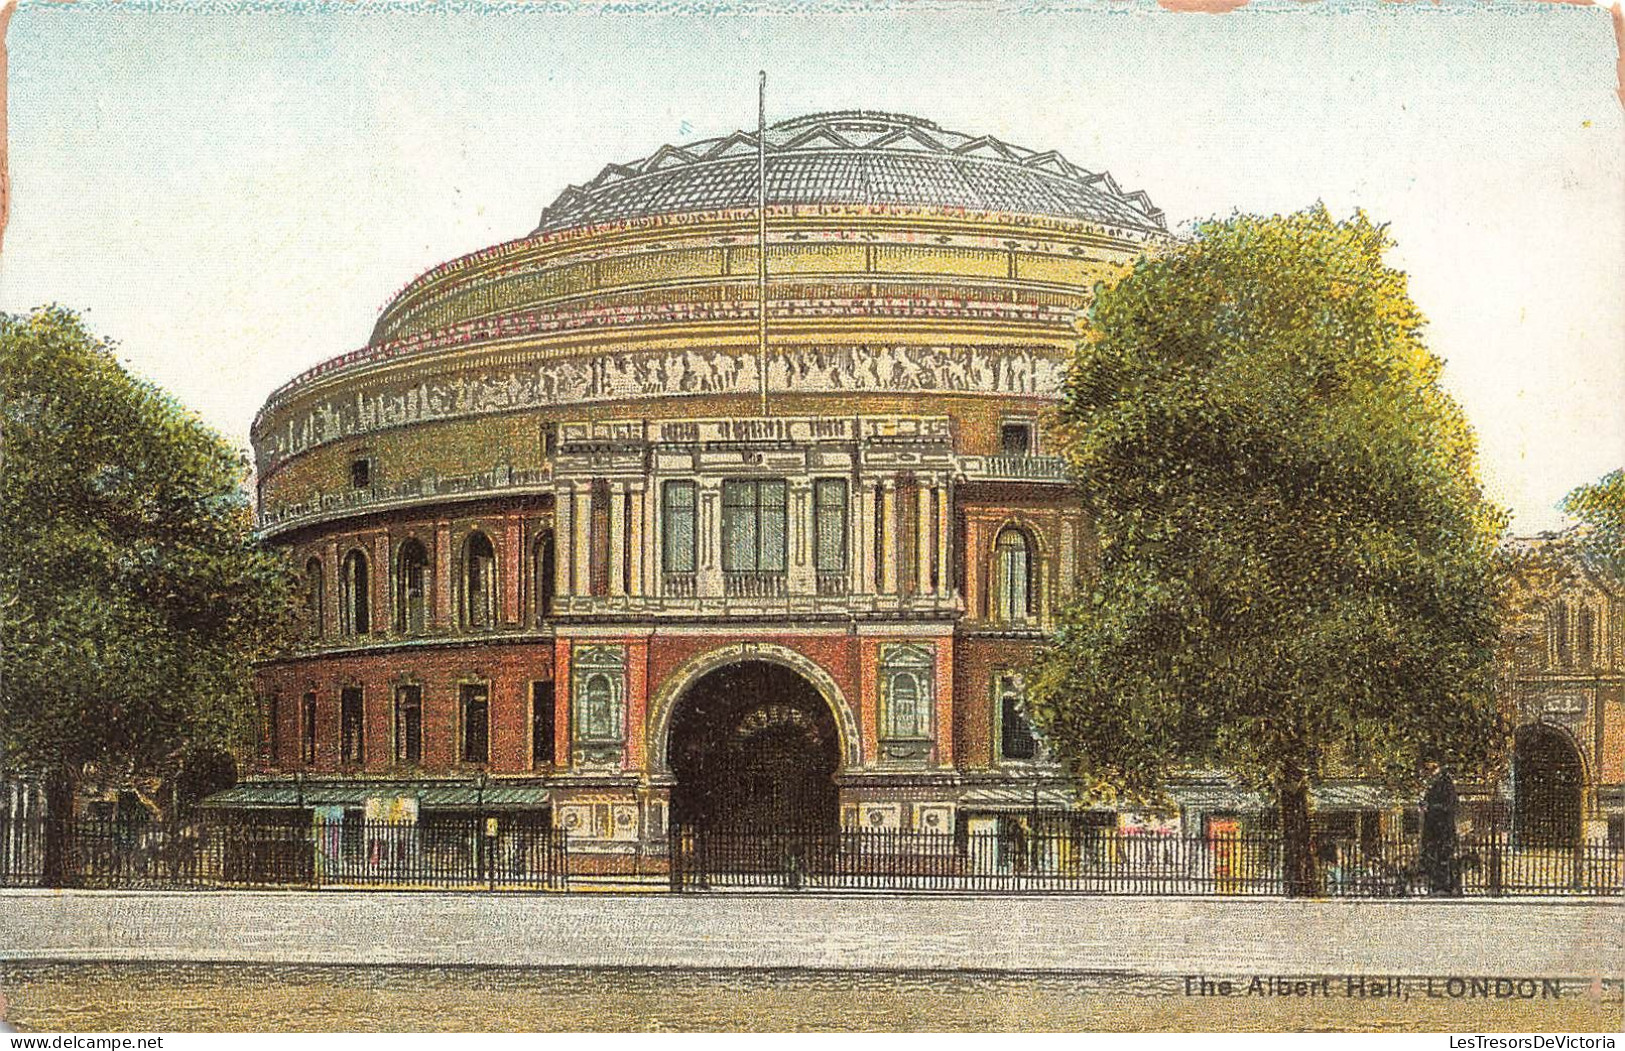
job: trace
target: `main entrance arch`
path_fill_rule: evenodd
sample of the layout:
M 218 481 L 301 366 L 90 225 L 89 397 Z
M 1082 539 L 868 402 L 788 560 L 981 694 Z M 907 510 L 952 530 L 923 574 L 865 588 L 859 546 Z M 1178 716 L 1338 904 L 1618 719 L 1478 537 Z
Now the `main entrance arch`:
M 794 669 L 770 660 L 748 659 L 722 665 L 699 676 L 680 694 L 670 714 L 665 757 L 674 782 L 671 792 L 671 815 L 673 824 L 706 829 L 836 830 L 839 824 L 838 791 L 833 778 L 842 761 L 842 734 L 828 702 L 815 685 Z
M 1584 771 L 1580 755 L 1567 735 L 1552 727 L 1538 724 L 1522 728 L 1516 736 L 1514 758 L 1514 825 L 1522 843 L 1533 846 L 1568 846 L 1580 841 Z

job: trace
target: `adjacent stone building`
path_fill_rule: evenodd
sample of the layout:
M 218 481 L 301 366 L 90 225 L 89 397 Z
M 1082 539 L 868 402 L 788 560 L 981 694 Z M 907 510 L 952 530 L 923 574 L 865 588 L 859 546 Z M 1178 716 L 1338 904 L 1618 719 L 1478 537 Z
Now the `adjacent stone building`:
M 1500 792 L 1501 808 L 1525 843 L 1558 846 L 1582 838 L 1625 846 L 1625 606 L 1617 573 L 1589 554 L 1574 532 L 1518 542 L 1519 566 L 1509 598 L 1514 612 L 1505 636 L 1501 658 L 1501 692 L 1516 728 L 1511 776 Z

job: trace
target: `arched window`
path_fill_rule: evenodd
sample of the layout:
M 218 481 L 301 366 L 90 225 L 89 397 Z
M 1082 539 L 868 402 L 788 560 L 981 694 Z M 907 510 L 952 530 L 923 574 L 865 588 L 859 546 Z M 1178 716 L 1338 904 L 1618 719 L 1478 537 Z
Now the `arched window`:
M 582 712 L 584 737 L 594 739 L 606 739 L 615 736 L 615 726 L 612 685 L 608 676 L 601 672 L 589 677 L 585 684 Z
M 995 620 L 1008 623 L 1021 623 L 1031 620 L 1033 615 L 1033 581 L 1031 544 L 1025 532 L 1009 526 L 998 535 L 995 546 L 995 579 L 994 584 Z
M 1554 642 L 1553 651 L 1557 667 L 1566 668 L 1572 664 L 1572 651 L 1569 630 L 1568 606 L 1559 601 L 1553 608 L 1550 617 L 1550 628 Z
M 891 680 L 890 701 L 890 732 L 892 736 L 903 738 L 923 736 L 920 714 L 920 691 L 918 682 L 913 674 L 904 672 L 894 675 Z
M 369 589 L 368 565 L 365 555 L 360 549 L 349 551 L 342 562 L 340 586 L 341 594 L 341 633 L 348 635 L 361 635 L 370 631 Z
M 1583 606 L 1578 610 L 1577 625 L 1577 643 L 1578 665 L 1583 668 L 1590 668 L 1593 663 L 1596 647 L 1596 616 L 1591 606 Z
M 1515 742 L 1513 775 L 1514 783 L 1514 824 L 1520 842 L 1527 846 L 1568 846 L 1578 842 L 1581 833 L 1582 801 L 1584 774 L 1581 758 L 1570 739 L 1561 731 L 1547 725 L 1533 725 L 1518 731 Z
M 542 531 L 533 547 L 533 569 L 536 615 L 539 620 L 552 614 L 556 587 L 556 552 L 554 534 L 551 529 Z
M 493 545 L 486 535 L 477 531 L 470 534 L 465 544 L 462 587 L 463 623 L 465 628 L 474 629 L 490 628 L 496 624 L 496 559 Z
M 395 617 L 395 630 L 404 634 L 421 634 L 425 629 L 426 621 L 427 588 L 429 576 L 427 551 L 422 543 L 413 537 L 401 543 L 397 558 Z
M 314 639 L 319 639 L 323 635 L 325 616 L 325 579 L 321 561 L 317 558 L 311 558 L 305 565 L 305 608 L 309 636 Z

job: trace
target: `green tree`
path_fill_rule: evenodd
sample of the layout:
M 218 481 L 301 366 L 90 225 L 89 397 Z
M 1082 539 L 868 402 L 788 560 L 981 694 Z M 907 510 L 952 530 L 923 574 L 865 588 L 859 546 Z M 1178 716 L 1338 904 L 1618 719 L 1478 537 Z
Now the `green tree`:
M 252 663 L 278 647 L 290 621 L 292 580 L 280 557 L 257 545 L 245 491 L 246 458 L 160 390 L 126 373 L 109 344 L 91 335 L 73 312 L 52 306 L 27 315 L 0 315 L 0 638 L 0 758 L 9 769 L 44 777 L 57 840 L 77 788 L 87 782 L 135 790 L 160 815 L 170 807 L 176 779 L 217 751 L 237 749 L 251 720 Z M 48 846 L 48 874 L 60 878 L 60 851 Z
M 1586 561 L 1615 578 L 1625 575 L 1625 470 L 1616 469 L 1596 481 L 1574 488 L 1562 501 L 1561 510 L 1579 520 L 1579 525 L 1573 535 L 1573 543 Z
M 1316 881 L 1309 839 L 1310 789 L 1329 770 L 1345 770 L 1415 789 L 1429 763 L 1445 764 L 1456 776 L 1488 777 L 1502 760 L 1509 730 L 1493 698 L 1497 614 L 1495 550 L 1505 516 L 1484 499 L 1475 476 L 1475 440 L 1461 412 L 1439 386 L 1441 364 L 1422 344 L 1423 319 L 1408 295 L 1404 273 L 1383 264 L 1387 232 L 1361 214 L 1338 222 L 1319 206 L 1294 215 L 1212 221 L 1159 257 L 1144 259 L 1116 286 L 1100 290 L 1069 376 L 1057 422 L 1066 454 L 1086 491 L 1102 544 L 1097 574 L 1068 609 L 1033 679 L 1033 716 L 1053 748 L 1095 792 L 1156 801 L 1182 770 L 1224 768 L 1280 805 L 1289 893 L 1311 893 Z

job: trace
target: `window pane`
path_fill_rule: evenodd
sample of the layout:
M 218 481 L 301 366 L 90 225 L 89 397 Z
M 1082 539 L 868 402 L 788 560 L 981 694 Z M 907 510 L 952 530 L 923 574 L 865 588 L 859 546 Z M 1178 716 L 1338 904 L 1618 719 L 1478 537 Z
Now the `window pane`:
M 1006 423 L 1001 426 L 1001 452 L 1008 455 L 1024 455 L 1031 451 L 1031 432 L 1030 425 L 1023 423 Z
M 1036 752 L 1036 740 L 1030 725 L 1020 708 L 1020 693 L 1005 682 L 1001 699 L 1001 748 L 1003 756 L 1010 759 L 1033 759 Z
M 723 569 L 729 571 L 747 571 L 757 569 L 757 522 L 755 502 L 745 503 L 740 501 L 740 491 L 750 486 L 750 495 L 754 495 L 752 483 L 735 482 L 724 485 L 723 530 Z M 728 500 L 730 487 L 735 490 L 733 503 Z
M 489 710 L 486 687 L 481 686 L 464 686 L 462 690 L 464 715 L 464 738 L 463 761 L 485 763 L 488 757 Z
M 814 492 L 815 516 L 815 566 L 819 572 L 840 572 L 846 569 L 847 488 L 843 479 L 823 479 L 816 482 Z
M 999 588 L 996 611 L 998 618 L 1007 621 L 1026 620 L 1030 612 L 1030 570 L 1028 545 L 1025 536 L 1013 530 L 1008 530 L 1000 535 L 996 547 L 996 572 Z
M 762 503 L 760 512 L 758 569 L 770 572 L 784 572 L 787 560 L 787 522 L 786 487 L 784 482 L 764 482 L 762 486 Z
M 919 734 L 918 687 L 913 674 L 901 673 L 892 677 L 890 703 L 892 735 L 900 737 L 913 737 Z
M 316 755 L 316 728 L 317 702 L 315 693 L 307 693 L 303 696 L 301 717 L 302 749 L 302 761 L 307 764 L 314 764 Z
M 536 764 L 549 764 L 554 761 L 555 747 L 555 703 L 554 684 L 550 681 L 533 682 L 532 691 L 532 761 Z
M 607 676 L 599 674 L 591 677 L 586 683 L 583 710 L 584 729 L 588 738 L 603 739 L 614 736 L 611 689 Z
M 358 688 L 344 688 L 341 693 L 341 760 L 350 763 L 361 762 L 363 758 L 363 704 L 362 691 Z
M 421 687 L 404 686 L 397 689 L 396 734 L 396 757 L 398 761 L 416 763 L 421 761 L 422 751 Z
M 787 482 L 779 480 L 726 480 L 723 487 L 723 567 L 725 571 L 784 573 L 787 560 Z
M 667 573 L 690 573 L 695 571 L 696 538 L 695 527 L 695 485 L 691 482 L 672 481 L 664 484 L 663 566 Z

